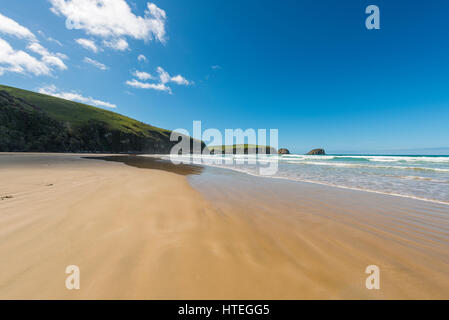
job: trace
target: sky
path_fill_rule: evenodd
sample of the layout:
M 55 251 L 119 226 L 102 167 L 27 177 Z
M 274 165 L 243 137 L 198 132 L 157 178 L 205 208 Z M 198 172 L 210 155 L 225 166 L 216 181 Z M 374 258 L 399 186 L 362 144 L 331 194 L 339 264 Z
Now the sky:
M 152 125 L 172 130 L 182 128 L 192 132 L 192 121 L 201 120 L 203 129 L 279 129 L 279 145 L 299 154 L 320 146 L 330 153 L 380 153 L 407 150 L 430 153 L 437 148 L 449 148 L 449 24 L 447 20 L 449 5 L 448 1 L 312 0 L 196 0 L 192 1 L 178 0 L 127 1 L 123 0 L 31 0 L 12 1 L 0 0 L 0 83 L 82 102 L 120 113 Z M 380 29 L 368 30 L 365 25 L 367 6 L 373 4 L 380 8 Z

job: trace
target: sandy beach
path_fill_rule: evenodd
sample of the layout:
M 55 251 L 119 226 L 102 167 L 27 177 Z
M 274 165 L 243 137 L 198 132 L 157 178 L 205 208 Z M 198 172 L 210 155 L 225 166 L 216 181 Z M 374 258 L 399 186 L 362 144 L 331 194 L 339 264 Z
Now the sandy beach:
M 449 299 L 449 206 L 416 200 L 310 184 L 259 178 L 222 169 L 207 168 L 203 171 L 148 169 L 119 162 L 82 158 L 90 155 L 42 154 L 0 154 L 0 299 L 396 299 Z M 379 266 L 381 274 L 381 290 L 368 290 L 365 286 L 365 267 L 373 264 Z M 67 290 L 65 269 L 68 265 L 79 265 L 81 276 L 81 290 Z

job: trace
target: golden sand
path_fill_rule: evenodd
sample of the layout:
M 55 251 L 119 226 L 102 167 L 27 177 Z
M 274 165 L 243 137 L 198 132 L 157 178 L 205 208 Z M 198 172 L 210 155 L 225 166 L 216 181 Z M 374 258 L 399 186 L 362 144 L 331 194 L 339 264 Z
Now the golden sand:
M 232 197 L 224 195 L 222 204 L 206 200 L 203 195 L 191 187 L 185 176 L 165 171 L 137 168 L 120 163 L 86 159 L 73 155 L 24 155 L 2 154 L 0 158 L 0 196 L 7 197 L 0 201 L 0 299 L 312 299 L 427 298 L 449 298 L 448 240 L 449 218 L 443 213 L 432 222 L 438 225 L 429 238 L 421 229 L 415 231 L 419 216 L 411 211 L 405 213 L 391 205 L 392 213 L 376 214 L 376 210 L 367 206 L 365 211 L 375 213 L 361 216 L 348 199 L 348 208 L 336 210 L 331 203 L 323 201 L 320 206 L 303 201 L 286 205 L 274 203 L 270 197 L 254 199 L 251 194 L 240 193 L 239 202 L 232 202 Z M 381 290 L 366 290 L 365 285 L 365 267 L 376 263 L 381 269 Z M 76 265 L 80 267 L 81 290 L 68 290 L 65 286 L 67 265 Z M 398 221 L 397 225 L 391 225 L 392 217 Z

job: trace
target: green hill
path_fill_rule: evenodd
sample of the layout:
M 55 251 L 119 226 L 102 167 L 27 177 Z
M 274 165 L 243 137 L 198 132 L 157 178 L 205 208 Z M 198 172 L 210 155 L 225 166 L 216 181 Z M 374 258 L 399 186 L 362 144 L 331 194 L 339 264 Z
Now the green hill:
M 0 151 L 68 152 L 157 153 L 169 153 L 173 145 L 177 143 L 170 141 L 171 131 L 158 128 L 110 111 L 46 95 L 6 86 L 0 85 Z

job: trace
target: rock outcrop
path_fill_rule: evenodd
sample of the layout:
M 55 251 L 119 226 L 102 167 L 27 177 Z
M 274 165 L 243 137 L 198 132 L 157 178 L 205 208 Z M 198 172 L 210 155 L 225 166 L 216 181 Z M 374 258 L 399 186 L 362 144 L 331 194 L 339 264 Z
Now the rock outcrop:
M 323 149 L 314 149 L 310 151 L 306 154 L 309 155 L 326 155 L 325 150 Z
M 278 150 L 278 154 L 281 155 L 286 155 L 290 154 L 290 151 L 289 150 L 285 148 L 282 148 Z

